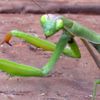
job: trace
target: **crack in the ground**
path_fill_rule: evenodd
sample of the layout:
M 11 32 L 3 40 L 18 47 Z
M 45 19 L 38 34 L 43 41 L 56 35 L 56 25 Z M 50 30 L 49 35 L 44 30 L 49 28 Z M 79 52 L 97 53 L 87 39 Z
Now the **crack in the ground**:
M 32 94 L 32 91 L 0 91 L 0 94 L 11 95 L 22 95 L 20 96 L 28 94 Z
M 29 13 L 42 14 L 47 12 L 50 13 L 70 13 L 68 12 L 72 13 L 76 13 L 77 15 L 77 13 L 92 14 L 100 14 L 100 4 L 99 6 L 98 2 L 92 3 L 88 2 L 90 3 L 87 2 L 86 4 L 82 3 L 79 3 L 78 5 L 78 2 L 76 7 L 76 4 L 73 4 L 73 5 L 65 1 L 61 3 L 61 2 L 48 1 L 48 4 L 45 0 L 45 2 L 41 1 L 41 3 L 39 0 L 39 5 L 41 5 L 40 7 L 36 6 L 36 3 L 29 1 L 22 1 L 18 2 L 17 0 L 11 2 L 7 1 L 9 2 L 6 1 L 6 2 L 2 0 L 1 2 L 0 0 L 1 5 L 0 3 L 0 13 L 12 14 L 13 13 Z M 42 8 L 45 4 L 46 11 L 45 9 L 41 9 L 41 6 Z

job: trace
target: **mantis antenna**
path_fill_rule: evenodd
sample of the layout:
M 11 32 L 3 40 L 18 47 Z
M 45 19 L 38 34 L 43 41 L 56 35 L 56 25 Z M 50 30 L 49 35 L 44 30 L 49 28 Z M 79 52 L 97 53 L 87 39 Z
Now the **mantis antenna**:
M 45 11 L 45 15 L 46 13 L 49 19 L 49 16 L 47 10 L 46 10 L 41 6 L 40 5 L 37 0 L 32 0 L 34 4 L 35 4 L 44 11 Z

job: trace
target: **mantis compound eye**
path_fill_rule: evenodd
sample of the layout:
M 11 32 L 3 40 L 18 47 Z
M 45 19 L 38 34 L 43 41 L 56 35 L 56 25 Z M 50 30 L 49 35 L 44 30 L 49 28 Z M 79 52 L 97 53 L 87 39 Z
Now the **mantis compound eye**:
M 55 16 L 51 14 L 44 14 L 46 15 L 42 15 L 40 19 L 40 21 L 43 27 L 45 24 L 49 24 L 48 23 L 53 21 L 54 23 L 55 19 L 54 21 L 55 17 Z
M 64 24 L 62 19 L 57 19 L 56 22 L 56 30 L 58 31 L 63 28 Z
M 43 17 L 42 15 L 40 21 L 43 26 L 46 22 L 47 20 L 47 15 L 43 15 Z

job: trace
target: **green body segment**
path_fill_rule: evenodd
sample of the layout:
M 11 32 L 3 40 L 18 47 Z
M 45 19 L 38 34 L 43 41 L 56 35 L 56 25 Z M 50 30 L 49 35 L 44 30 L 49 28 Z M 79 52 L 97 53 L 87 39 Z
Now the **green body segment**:
M 34 67 L 28 66 L 23 64 L 19 64 L 15 62 L 10 61 L 5 59 L 0 59 L 0 70 L 6 72 L 6 73 L 11 75 L 14 76 L 22 76 L 26 77 L 35 76 L 39 76 L 37 77 L 41 76 L 44 76 L 41 70 L 41 69 Z
M 52 57 L 50 58 L 48 62 L 43 68 L 43 73 L 47 75 L 51 72 L 54 67 L 55 64 L 59 58 L 61 54 L 64 49 L 64 48 L 68 42 L 69 40 L 69 39 L 65 33 L 66 32 L 64 32 L 61 37 L 57 44 L 56 49 L 53 53 Z
M 96 80 L 95 82 L 96 84 L 100 84 L 100 80 Z
M 37 47 L 42 48 L 45 50 L 50 51 L 54 51 L 56 47 L 56 44 L 53 43 L 49 41 L 41 39 L 35 36 L 33 36 L 24 32 L 18 31 L 19 30 L 14 30 L 10 32 L 12 35 L 13 36 L 20 38 L 33 45 Z M 77 45 L 75 41 L 72 42 L 74 43 L 68 43 L 66 47 L 63 52 L 65 55 L 75 58 L 80 58 L 81 55 Z
M 80 58 L 81 56 L 81 54 L 79 48 L 74 39 L 73 40 L 73 41 L 69 43 L 67 43 L 66 48 L 66 50 L 65 48 L 63 52 L 66 56 L 67 53 L 67 56 L 75 58 Z
M 37 47 L 42 48 L 45 50 L 50 51 L 54 51 L 56 45 L 53 43 L 39 38 L 35 36 L 33 36 L 24 32 L 16 30 L 13 30 L 10 32 L 12 35 L 13 36 L 20 38 L 33 45 Z
M 70 30 L 73 34 L 71 35 L 76 36 L 77 36 L 83 39 L 89 40 L 88 41 L 93 43 L 96 44 L 100 44 L 100 34 L 98 34 L 94 31 L 89 29 L 84 26 L 83 26 L 80 24 L 76 22 L 69 19 L 67 19 L 63 17 L 62 18 L 64 22 L 64 27 Z
M 96 80 L 94 83 L 93 94 L 93 96 L 92 100 L 95 100 L 96 98 L 96 96 L 97 84 L 100 84 L 100 80 Z

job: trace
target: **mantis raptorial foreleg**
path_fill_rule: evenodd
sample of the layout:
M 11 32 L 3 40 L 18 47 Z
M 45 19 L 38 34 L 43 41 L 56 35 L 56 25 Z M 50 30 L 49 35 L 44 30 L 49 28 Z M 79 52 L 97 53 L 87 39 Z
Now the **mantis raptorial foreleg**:
M 54 65 L 57 61 L 60 56 L 60 55 L 64 49 L 64 48 L 68 42 L 69 40 L 69 39 L 65 34 L 65 32 L 64 32 L 61 37 L 58 43 L 57 44 L 56 48 L 52 56 L 51 57 L 51 58 L 47 64 L 41 69 L 25 65 L 21 64 L 18 64 L 14 62 L 3 59 L 0 59 L 0 68 L 3 72 L 4 71 L 13 76 L 23 76 L 27 77 L 32 76 L 36 76 L 40 77 L 41 76 L 45 76 L 49 74 L 49 72 L 51 72 L 54 66 Z
M 54 51 L 56 47 L 56 44 L 53 43 L 49 41 L 38 38 L 40 37 L 30 35 L 30 34 L 20 31 L 16 30 L 13 30 L 8 33 L 6 35 L 3 40 L 2 42 L 1 40 L 1 44 L 6 43 L 10 45 L 12 45 L 8 42 L 10 41 L 12 37 L 16 37 L 22 39 L 31 44 L 39 48 L 41 48 L 48 51 Z M 68 43 L 66 47 L 63 51 L 63 54 L 67 56 L 69 56 L 75 58 L 80 58 L 81 55 L 78 47 L 75 41 L 74 40 L 73 38 L 73 42 L 69 43 L 71 42 Z

